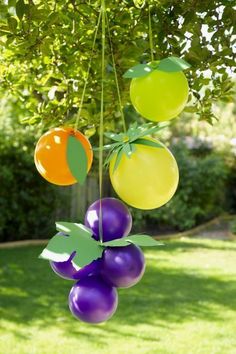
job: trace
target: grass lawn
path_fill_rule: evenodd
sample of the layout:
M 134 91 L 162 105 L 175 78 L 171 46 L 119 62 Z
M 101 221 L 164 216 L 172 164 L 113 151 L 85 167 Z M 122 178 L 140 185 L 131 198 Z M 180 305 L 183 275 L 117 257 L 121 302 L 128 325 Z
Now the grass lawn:
M 0 250 L 0 354 L 129 354 L 160 353 L 175 354 L 236 354 L 236 243 L 224 241 L 191 239 L 167 242 L 162 249 L 150 249 L 145 252 L 147 263 L 146 272 L 141 282 L 133 288 L 119 291 L 119 306 L 117 312 L 111 320 L 104 324 L 91 326 L 78 321 L 71 316 L 67 306 L 67 297 L 72 283 L 58 278 L 50 269 L 47 262 L 36 258 L 43 247 L 39 246 Z

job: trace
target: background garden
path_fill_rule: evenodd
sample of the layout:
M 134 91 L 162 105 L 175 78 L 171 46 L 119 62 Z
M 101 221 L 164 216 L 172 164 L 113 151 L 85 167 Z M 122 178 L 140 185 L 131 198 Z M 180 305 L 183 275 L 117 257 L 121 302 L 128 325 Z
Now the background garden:
M 117 315 L 108 323 L 93 327 L 78 322 L 70 316 L 67 307 L 67 294 L 72 284 L 55 277 L 46 262 L 36 259 L 43 246 L 25 246 L 21 248 L 5 244 L 10 241 L 51 238 L 55 233 L 55 220 L 82 221 L 87 207 L 99 197 L 98 184 L 98 156 L 84 186 L 62 187 L 55 186 L 42 179 L 35 168 L 33 156 L 36 141 L 48 128 L 64 125 L 73 126 L 77 117 L 101 1 L 61 0 L 57 1 L 31 0 L 0 0 L 0 261 L 0 353 L 8 354 L 17 353 L 98 353 L 158 353 L 235 354 L 236 268 L 235 262 L 236 206 L 236 140 L 235 73 L 235 9 L 231 0 L 207 1 L 194 0 L 184 1 L 163 0 L 157 1 L 107 1 L 107 13 L 109 17 L 111 36 L 126 123 L 145 122 L 131 106 L 129 96 L 129 81 L 121 77 L 130 66 L 150 61 L 148 18 L 148 6 L 151 12 L 155 59 L 161 59 L 172 55 L 182 57 L 192 65 L 187 73 L 190 89 L 189 101 L 184 112 L 156 135 L 175 155 L 180 171 L 180 182 L 174 198 L 162 208 L 151 211 L 132 210 L 134 231 L 147 232 L 160 238 L 186 231 L 196 238 L 166 241 L 162 250 L 146 250 L 147 270 L 141 283 L 127 291 L 120 290 L 120 305 Z M 94 146 L 98 146 L 101 80 L 101 35 L 99 32 L 95 50 L 79 128 L 91 141 Z M 105 112 L 105 131 L 121 131 L 121 122 L 115 85 L 111 53 L 107 43 L 106 52 Z M 219 227 L 225 231 L 223 240 L 216 240 L 214 236 L 215 228 L 211 233 L 211 240 L 200 238 L 201 234 L 193 228 L 212 220 L 219 216 Z M 106 196 L 115 196 L 105 172 L 104 192 Z

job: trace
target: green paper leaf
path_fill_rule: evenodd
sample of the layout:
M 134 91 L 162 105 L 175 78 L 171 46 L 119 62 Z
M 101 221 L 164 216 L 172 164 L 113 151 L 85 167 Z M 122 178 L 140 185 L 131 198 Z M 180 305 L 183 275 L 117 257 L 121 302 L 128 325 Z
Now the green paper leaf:
M 131 243 L 136 245 L 146 247 L 161 246 L 164 244 L 157 241 L 152 237 L 148 235 L 143 234 L 139 234 L 137 235 L 132 235 L 118 239 L 102 243 L 102 246 L 105 247 L 120 247 L 127 246 Z
M 104 166 L 107 166 L 111 161 L 116 153 L 117 152 L 113 150 L 111 151 L 110 152 L 106 158 L 104 164 Z
M 101 247 L 100 243 L 92 238 L 92 232 L 83 225 L 74 223 L 64 222 L 57 222 L 56 227 L 58 231 L 62 232 L 68 236 L 55 235 L 49 242 L 47 246 L 40 255 L 39 258 L 45 259 L 53 261 L 62 262 L 68 260 L 72 253 L 76 251 L 76 253 L 71 262 L 76 266 L 81 268 L 90 263 L 94 260 L 101 257 L 103 252 L 103 248 Z
M 152 140 L 146 139 L 143 138 L 142 140 L 141 138 L 136 140 L 135 139 L 134 144 L 139 144 L 153 147 L 158 148 L 163 148 L 165 147 L 161 144 Z
M 140 144 L 154 147 L 163 148 L 162 144 L 157 142 L 146 139 L 146 136 L 154 133 L 166 127 L 168 125 L 155 125 L 155 126 L 151 123 L 147 123 L 140 126 L 135 125 L 131 125 L 126 134 L 122 133 L 121 134 L 107 133 L 107 137 L 109 137 L 117 141 L 116 143 L 107 145 L 106 144 L 105 149 L 110 150 L 110 154 L 107 156 L 104 164 L 105 166 L 109 164 L 113 158 L 115 154 L 117 154 L 116 159 L 113 170 L 113 174 L 118 166 L 124 153 L 129 159 L 136 150 L 135 144 Z
M 152 237 L 148 235 L 147 235 L 137 234 L 139 235 L 135 235 L 127 236 L 126 238 L 129 242 L 139 246 L 151 247 L 154 246 L 161 246 L 164 244 L 157 241 Z
M 103 151 L 110 150 L 111 150 L 121 145 L 121 143 L 116 142 L 118 143 L 107 144 L 109 145 L 104 145 L 102 149 Z M 98 147 L 93 147 L 93 151 L 99 151 L 102 150 Z
M 124 152 L 123 153 L 123 148 L 120 148 L 117 152 L 116 160 L 114 165 L 113 172 L 114 173 L 118 167 L 121 160 L 122 156 Z
M 154 70 L 150 65 L 146 64 L 139 64 L 127 70 L 123 76 L 125 78 L 133 78 L 142 77 L 147 75 L 153 71 Z
M 184 60 L 180 58 L 176 57 L 169 57 L 160 61 L 157 70 L 168 72 L 177 72 L 182 71 L 191 67 L 191 65 Z
M 131 143 L 130 145 L 132 153 L 134 153 L 137 149 L 135 145 L 135 143 Z
M 84 236 L 92 236 L 92 234 L 91 230 L 82 224 L 68 222 L 58 221 L 60 222 L 56 222 L 56 227 L 57 231 L 61 232 L 67 235 L 69 235 L 74 234 L 79 232 Z
M 125 134 L 123 133 L 118 134 L 107 132 L 103 134 L 108 138 L 112 140 L 114 140 L 118 142 L 122 142 L 125 136 Z
M 126 143 L 123 148 L 123 151 L 128 158 L 130 158 L 132 153 L 132 151 L 131 144 L 127 143 Z
M 72 250 L 66 236 L 62 236 L 57 234 L 50 240 L 47 246 L 42 252 L 39 256 L 39 258 L 59 262 L 63 262 L 68 260 L 70 256 L 73 252 L 73 248 Z
M 127 238 L 119 238 L 121 239 L 116 239 L 111 241 L 105 242 L 101 244 L 104 247 L 119 247 L 128 246 L 130 243 L 125 239 Z
M 167 125 L 161 126 L 159 125 L 155 126 L 151 126 L 148 130 L 149 125 L 150 126 L 149 122 L 147 125 L 147 129 L 143 129 L 143 130 L 138 129 L 137 128 L 136 133 L 130 140 L 130 142 L 134 142 L 138 139 L 143 137 L 146 136 L 153 134 L 156 132 L 161 130 L 167 127 Z
M 71 172 L 71 173 L 74 177 L 81 185 L 85 182 L 87 174 L 87 168 L 88 162 L 86 153 L 84 148 L 81 142 L 73 136 L 69 136 L 68 138 L 67 147 L 67 160 L 69 168 Z

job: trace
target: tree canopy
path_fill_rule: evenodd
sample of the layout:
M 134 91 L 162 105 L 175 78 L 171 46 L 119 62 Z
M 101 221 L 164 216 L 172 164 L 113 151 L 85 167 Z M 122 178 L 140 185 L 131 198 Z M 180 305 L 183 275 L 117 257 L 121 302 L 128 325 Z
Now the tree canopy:
M 67 123 L 72 124 L 77 116 L 89 61 L 92 54 L 92 47 L 101 1 L 59 0 L 0 0 L 0 92 L 6 92 L 21 112 L 20 117 L 22 122 L 32 124 L 41 122 L 45 128 Z M 198 114 L 201 119 L 213 122 L 212 104 L 217 101 L 231 101 L 233 92 L 233 83 L 232 76 L 235 65 L 235 38 L 234 27 L 236 16 L 232 0 L 182 0 L 146 0 L 110 0 L 106 3 L 112 44 L 123 104 L 127 117 L 132 110 L 129 97 L 129 80 L 121 77 L 127 69 L 136 64 L 151 61 L 149 38 L 149 7 L 151 15 L 155 60 L 161 59 L 172 55 L 181 57 L 191 64 L 191 69 L 186 72 L 191 91 L 186 111 Z M 101 80 L 101 30 L 99 29 L 83 108 L 79 126 L 86 129 L 88 135 L 93 134 L 99 124 Z M 106 42 L 105 119 L 107 126 L 114 128 L 119 124 L 120 118 L 108 32 Z

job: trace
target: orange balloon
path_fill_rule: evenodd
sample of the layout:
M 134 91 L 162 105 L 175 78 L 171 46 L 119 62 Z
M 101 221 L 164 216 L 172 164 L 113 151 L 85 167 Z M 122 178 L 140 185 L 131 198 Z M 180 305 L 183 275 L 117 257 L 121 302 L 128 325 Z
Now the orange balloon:
M 69 136 L 72 135 L 76 137 L 80 141 L 84 148 L 87 156 L 88 163 L 88 167 L 87 171 L 89 171 L 91 167 L 93 159 L 93 151 L 91 145 L 89 141 L 81 132 L 77 131 L 75 132 L 73 128 L 65 127 L 55 128 L 50 130 L 40 137 L 35 149 L 34 158 L 35 164 L 38 171 L 46 180 L 54 184 L 63 186 L 70 185 L 77 183 L 76 179 L 73 176 L 70 171 L 67 161 L 67 141 Z M 78 163 L 79 166 L 79 160 Z

